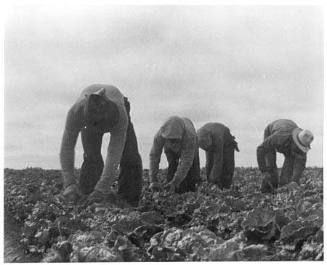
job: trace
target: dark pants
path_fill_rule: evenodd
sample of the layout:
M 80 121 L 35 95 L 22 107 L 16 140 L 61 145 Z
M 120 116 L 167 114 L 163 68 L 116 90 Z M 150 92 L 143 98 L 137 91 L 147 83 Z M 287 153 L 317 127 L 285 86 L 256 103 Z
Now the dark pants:
M 277 166 L 276 161 L 276 153 L 275 151 L 271 151 L 265 155 L 265 159 L 267 170 L 267 172 L 270 174 L 262 181 L 261 190 L 263 192 L 270 192 L 271 190 L 271 188 L 276 189 L 278 186 L 279 179 Z
M 81 132 L 81 136 L 84 152 L 83 156 L 84 160 L 82 164 L 79 183 L 80 183 L 81 192 L 87 195 L 92 192 L 102 173 L 104 164 L 101 153 L 101 148 L 103 133 L 98 132 L 95 128 L 89 127 L 91 128 L 83 128 Z
M 267 172 L 270 174 L 267 176 L 262 180 L 261 189 L 262 192 L 271 192 L 273 188 L 275 190 L 278 186 L 279 179 L 277 165 L 276 161 L 276 157 L 277 155 L 275 150 L 272 150 L 265 155 L 265 162 L 267 170 Z M 271 135 L 271 133 L 268 126 L 265 130 L 264 133 L 264 140 Z
M 129 104 L 126 99 L 125 105 L 128 112 L 129 120 L 127 131 L 125 144 L 120 164 L 120 171 L 118 181 L 118 194 L 132 206 L 137 206 L 142 190 L 142 161 L 138 151 L 137 141 L 133 126 L 130 119 L 129 112 Z M 103 134 L 90 127 L 91 128 L 83 128 L 81 132 L 82 141 L 84 152 L 84 159 L 81 170 L 80 177 L 80 186 L 82 193 L 89 194 L 92 192 L 102 173 L 104 164 L 101 153 L 101 147 Z
M 292 180 L 293 171 L 294 161 L 294 157 L 285 155 L 285 158 L 281 172 L 281 174 L 279 180 L 279 185 L 282 186 L 291 182 Z
M 178 193 L 183 193 L 191 191 L 193 192 L 196 191 L 196 185 L 200 180 L 200 169 L 199 154 L 198 149 L 195 153 L 193 163 L 187 174 L 187 175 L 180 185 L 180 187 L 175 191 Z M 167 182 L 170 182 L 173 178 L 177 170 L 179 162 L 180 156 L 174 152 L 170 150 L 165 149 L 165 153 L 168 161 L 168 163 Z
M 124 149 L 120 163 L 120 171 L 118 181 L 118 194 L 131 205 L 135 207 L 137 206 L 140 199 L 141 194 L 142 190 L 142 173 L 143 173 L 141 156 L 138 151 L 137 139 L 134 130 L 133 125 L 130 121 L 127 130 L 127 136 Z
M 264 179 L 261 186 L 261 191 L 264 192 L 270 192 L 271 190 L 270 184 L 274 189 L 278 188 L 278 186 L 282 186 L 287 184 L 291 182 L 292 180 L 294 161 L 294 157 L 285 155 L 285 159 L 282 167 L 280 177 L 278 174 L 278 170 L 276 164 L 276 153 L 274 154 L 270 154 L 266 155 L 266 161 L 267 165 L 275 165 L 273 166 L 268 167 L 268 170 L 269 176 L 267 176 L 267 179 Z
M 276 164 L 276 153 L 270 153 L 265 157 L 266 161 L 267 166 L 268 165 L 267 170 L 270 176 L 269 181 L 271 183 L 273 188 L 277 188 L 278 186 L 282 186 L 287 184 L 291 182 L 292 180 L 294 162 L 294 158 L 290 155 L 284 155 L 284 161 L 280 176 L 278 176 L 278 172 Z M 267 180 L 263 180 L 266 184 L 264 185 L 268 185 Z M 262 189 L 266 189 L 263 186 Z
M 218 172 L 218 174 L 217 178 L 215 182 L 219 187 L 221 189 L 225 188 L 229 189 L 232 183 L 235 167 L 235 149 L 237 145 L 233 137 L 228 129 L 226 129 L 224 135 L 224 141 L 222 155 L 222 159 L 221 164 L 222 162 L 221 172 Z M 214 153 L 209 151 L 206 156 L 207 162 L 206 171 L 208 181 L 214 162 Z
M 270 192 L 271 188 L 275 189 L 290 182 L 292 177 L 293 169 L 294 158 L 291 157 L 291 155 L 284 154 L 285 158 L 280 177 L 279 178 L 276 160 L 277 155 L 275 150 L 272 150 L 265 155 L 265 160 L 267 171 L 270 174 L 262 181 L 261 190 L 263 192 Z M 264 140 L 271 135 L 271 133 L 269 129 L 269 127 L 267 127 L 264 132 Z

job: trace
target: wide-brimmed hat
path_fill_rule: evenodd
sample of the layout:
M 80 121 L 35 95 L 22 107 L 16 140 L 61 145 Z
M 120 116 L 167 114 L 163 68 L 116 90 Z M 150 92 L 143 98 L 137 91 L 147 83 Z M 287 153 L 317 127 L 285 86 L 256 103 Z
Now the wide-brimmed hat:
M 306 153 L 307 152 L 309 151 L 311 147 L 310 145 L 314 138 L 313 134 L 312 132 L 308 130 L 304 130 L 300 128 L 297 128 L 293 130 L 292 134 L 293 140 L 299 149 Z

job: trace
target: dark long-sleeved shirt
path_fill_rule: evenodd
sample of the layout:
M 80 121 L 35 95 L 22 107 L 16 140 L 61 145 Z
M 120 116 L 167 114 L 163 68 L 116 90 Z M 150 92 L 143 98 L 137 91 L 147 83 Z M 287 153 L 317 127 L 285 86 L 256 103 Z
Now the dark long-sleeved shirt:
M 150 154 L 150 169 L 149 173 L 151 182 L 157 181 L 157 177 L 161 155 L 166 142 L 166 138 L 175 138 L 181 137 L 180 161 L 176 172 L 173 181 L 179 185 L 185 178 L 193 163 L 195 152 L 198 147 L 197 142 L 197 138 L 195 129 L 192 122 L 186 118 L 182 118 L 174 116 L 169 118 L 159 130 L 155 135 L 153 143 Z
M 263 172 L 272 170 L 272 167 L 277 167 L 275 161 L 269 161 L 267 166 L 266 159 L 266 155 L 271 154 L 275 154 L 276 151 L 283 154 L 294 158 L 293 167 L 293 180 L 298 180 L 300 176 L 303 172 L 305 168 L 306 160 L 306 153 L 305 153 L 298 149 L 297 152 L 294 152 L 295 145 L 292 137 L 292 133 L 294 129 L 298 128 L 297 124 L 290 120 L 285 119 L 281 119 L 273 122 L 268 125 L 265 130 L 264 135 L 264 139 L 263 143 L 258 146 L 257 151 L 257 158 L 259 169 Z
M 86 103 L 85 95 L 89 95 L 95 93 L 103 88 L 106 91 L 104 95 L 110 100 L 115 103 L 118 109 L 119 117 L 118 122 L 111 128 L 104 128 L 105 132 L 110 132 L 111 135 L 104 166 L 101 178 L 98 182 L 95 188 L 100 191 L 107 192 L 109 189 L 114 177 L 123 152 L 128 124 L 128 118 L 124 103 L 124 97 L 118 88 L 110 85 L 94 84 L 84 89 L 74 105 L 70 109 L 68 113 L 61 145 L 60 155 L 60 159 L 64 181 L 64 187 L 76 182 L 74 174 L 74 157 L 75 151 L 74 151 L 78 135 L 81 130 L 86 124 L 84 110 L 84 106 Z

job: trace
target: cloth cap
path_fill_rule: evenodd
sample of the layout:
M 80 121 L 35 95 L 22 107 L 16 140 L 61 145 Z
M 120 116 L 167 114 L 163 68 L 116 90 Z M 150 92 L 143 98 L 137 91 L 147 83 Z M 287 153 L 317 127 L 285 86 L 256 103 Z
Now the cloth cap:
M 172 117 L 162 126 L 161 131 L 161 136 L 166 139 L 182 139 L 184 131 L 184 125 L 183 120 L 177 117 Z

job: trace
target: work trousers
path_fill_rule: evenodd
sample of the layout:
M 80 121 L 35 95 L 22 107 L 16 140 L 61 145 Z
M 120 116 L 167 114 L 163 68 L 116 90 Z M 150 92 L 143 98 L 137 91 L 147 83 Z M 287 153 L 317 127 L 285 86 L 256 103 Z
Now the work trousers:
M 127 131 L 125 144 L 120 163 L 120 170 L 118 180 L 118 194 L 132 206 L 137 206 L 142 192 L 142 161 L 138 149 L 137 141 L 133 125 L 131 122 L 129 111 L 130 110 L 129 103 L 125 98 L 125 105 L 128 115 L 129 121 Z M 101 147 L 103 135 L 104 134 L 91 127 L 87 127 L 82 129 L 81 133 L 83 149 L 84 149 L 84 160 L 81 168 L 80 179 L 80 187 L 83 194 L 90 194 L 99 180 L 103 170 L 104 164 L 101 152 Z
M 230 133 L 229 129 L 226 129 L 223 138 L 223 143 L 222 147 L 223 149 L 221 153 L 222 157 L 219 162 L 214 161 L 214 155 L 213 151 L 206 151 L 206 172 L 208 181 L 212 182 L 213 181 L 208 179 L 211 173 L 214 163 L 222 163 L 222 165 L 215 165 L 222 170 L 220 172 L 216 172 L 215 178 L 213 182 L 218 185 L 220 189 L 226 188 L 224 189 L 229 189 L 232 183 L 235 167 L 235 149 L 237 145 L 234 139 L 235 139 Z

